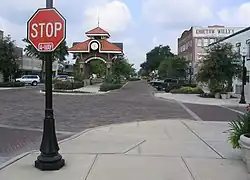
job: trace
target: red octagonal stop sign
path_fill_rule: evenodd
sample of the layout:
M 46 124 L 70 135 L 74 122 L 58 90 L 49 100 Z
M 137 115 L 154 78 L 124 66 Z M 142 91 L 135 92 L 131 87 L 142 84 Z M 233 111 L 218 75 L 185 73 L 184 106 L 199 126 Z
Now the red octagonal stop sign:
M 54 8 L 50 8 L 52 9 L 38 9 L 34 14 L 29 20 L 27 24 L 27 37 L 28 39 L 36 49 L 40 52 L 51 52 L 55 50 L 61 42 L 65 39 L 66 33 L 66 21 L 64 17 Z

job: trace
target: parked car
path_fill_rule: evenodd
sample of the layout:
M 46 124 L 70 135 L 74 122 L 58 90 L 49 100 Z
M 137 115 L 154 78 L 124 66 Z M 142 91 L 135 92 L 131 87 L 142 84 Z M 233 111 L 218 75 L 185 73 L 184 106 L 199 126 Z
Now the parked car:
M 15 79 L 16 82 L 23 82 L 27 84 L 31 84 L 33 86 L 37 86 L 38 84 L 39 82 L 40 84 L 40 77 L 37 75 L 25 75 L 20 78 Z

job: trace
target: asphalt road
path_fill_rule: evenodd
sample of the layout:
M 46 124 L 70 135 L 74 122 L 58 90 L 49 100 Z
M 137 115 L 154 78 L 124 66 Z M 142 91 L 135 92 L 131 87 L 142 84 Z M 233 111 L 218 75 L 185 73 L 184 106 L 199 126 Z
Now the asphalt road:
M 152 95 L 152 88 L 145 82 L 131 82 L 121 90 L 107 94 L 94 96 L 90 96 L 86 95 L 82 96 L 54 95 L 54 105 L 56 124 L 56 128 L 59 132 L 58 135 L 58 139 L 62 139 L 69 136 L 70 134 L 79 132 L 85 129 L 108 124 L 159 119 L 178 118 L 193 119 L 191 115 L 186 112 L 178 103 L 165 101 L 157 99 Z M 1 90 L 0 93 L 0 149 L 0 161 L 4 161 L 9 158 L 14 156 L 22 152 L 33 149 L 38 149 L 41 141 L 44 113 L 44 94 L 39 93 L 40 87 L 27 87 L 29 88 L 10 90 Z
M 84 130 L 85 129 L 109 124 L 118 123 L 149 120 L 175 118 L 183 119 L 195 119 L 181 105 L 173 101 L 168 101 L 155 98 L 152 93 L 155 90 L 145 82 L 131 82 L 122 89 L 106 94 L 93 96 L 85 95 L 80 96 L 60 95 L 54 95 L 54 105 L 57 134 L 59 140 L 68 137 L 73 134 Z M 18 154 L 29 150 L 38 149 L 41 141 L 44 113 L 44 94 L 39 93 L 39 89 L 44 87 L 27 87 L 27 88 L 11 90 L 0 90 L 0 163 L 5 161 Z M 237 113 L 228 109 L 222 107 L 190 104 L 183 104 L 203 120 L 208 121 L 228 121 L 237 117 Z

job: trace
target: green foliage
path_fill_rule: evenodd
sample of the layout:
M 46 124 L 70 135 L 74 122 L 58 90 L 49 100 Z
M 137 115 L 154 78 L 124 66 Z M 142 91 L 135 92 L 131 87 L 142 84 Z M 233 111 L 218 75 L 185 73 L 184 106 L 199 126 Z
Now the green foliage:
M 28 39 L 24 38 L 23 41 L 24 43 L 25 41 L 26 45 L 24 49 L 25 54 L 30 57 L 34 57 L 39 59 L 42 60 L 41 74 L 42 74 L 41 78 L 43 79 L 44 75 L 45 57 L 45 53 L 42 53 L 36 50 L 35 48 Z M 61 62 L 65 60 L 66 60 L 66 56 L 68 56 L 68 47 L 66 41 L 63 41 L 56 49 L 53 53 L 53 61 L 58 60 Z
M 167 57 L 173 57 L 174 55 L 171 51 L 170 47 L 169 46 L 165 46 L 159 45 L 154 48 L 146 54 L 146 62 L 142 63 L 141 66 L 142 69 L 145 70 L 146 74 L 148 74 L 154 70 L 156 70 L 159 66 L 162 61 Z
M 95 74 L 99 77 L 103 77 L 101 76 L 105 75 L 106 71 L 106 64 L 99 60 L 92 60 L 90 63 L 90 74 Z
M 213 92 L 219 90 L 227 91 L 231 89 L 232 83 L 232 78 L 234 77 L 238 77 L 241 72 L 241 65 L 232 63 L 236 60 L 240 58 L 239 54 L 233 50 L 233 45 L 229 43 L 219 43 L 215 45 L 210 47 L 206 50 L 208 54 L 204 56 L 202 64 L 198 72 L 197 76 L 197 80 L 200 82 L 207 84 L 211 92 Z
M 57 90 L 57 89 L 62 90 L 71 90 L 80 88 L 84 86 L 84 82 L 75 81 L 73 82 L 67 81 L 63 81 L 57 80 L 59 81 L 55 81 L 54 85 L 54 89 Z
M 170 91 L 171 93 L 180 94 L 199 94 L 203 93 L 203 90 L 201 88 L 197 87 L 182 87 L 178 89 L 173 89 Z
M 66 41 L 63 41 L 56 49 L 53 53 L 53 60 L 58 60 L 62 62 L 63 60 L 67 60 L 66 59 L 65 55 L 66 57 L 68 54 L 68 47 Z M 30 43 L 28 39 L 24 38 L 23 41 L 24 43 L 25 41 L 26 45 L 24 49 L 24 53 L 25 52 L 27 56 L 32 57 L 38 58 L 39 59 L 44 60 L 44 53 L 42 53 L 36 50 L 34 46 Z
M 183 58 L 181 58 L 177 56 L 174 56 L 170 57 L 165 57 L 163 61 L 162 60 L 158 68 L 158 73 L 161 78 L 184 78 L 186 73 L 185 71 L 187 67 L 187 61 Z
M 1 39 L 0 40 L 0 71 L 3 75 L 4 81 L 8 81 L 9 76 L 15 73 L 18 69 L 18 67 L 16 63 L 17 58 L 18 58 L 15 52 L 15 46 L 14 41 L 12 41 L 10 36 L 8 36 Z
M 128 79 L 130 81 L 140 81 L 142 79 L 134 77 L 133 77 Z
M 103 83 L 100 87 L 100 91 L 102 91 L 106 92 L 112 90 L 119 89 L 124 85 L 120 83 L 121 84 L 107 83 Z
M 230 129 L 229 130 L 229 135 L 228 139 L 234 149 L 236 148 L 240 148 L 239 141 L 241 135 L 245 134 L 250 133 L 250 113 L 248 112 L 243 115 L 239 115 L 237 120 L 231 121 L 229 124 Z
M 0 87 L 21 87 L 25 86 L 25 83 L 21 82 L 1 82 L 0 85 Z

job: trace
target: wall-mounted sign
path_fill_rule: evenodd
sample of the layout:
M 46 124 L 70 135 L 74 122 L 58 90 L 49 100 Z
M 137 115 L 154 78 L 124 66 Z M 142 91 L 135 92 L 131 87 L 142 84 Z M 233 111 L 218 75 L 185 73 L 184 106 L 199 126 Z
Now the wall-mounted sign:
M 219 37 L 225 37 L 229 35 L 233 34 L 242 29 L 243 28 L 224 28 L 218 27 L 206 28 L 202 28 L 196 27 L 198 28 L 193 28 L 193 36 L 196 37 L 207 37 L 205 36 L 212 37 L 210 36 Z

